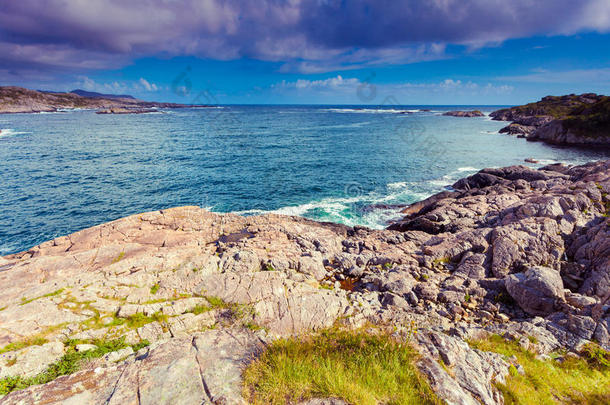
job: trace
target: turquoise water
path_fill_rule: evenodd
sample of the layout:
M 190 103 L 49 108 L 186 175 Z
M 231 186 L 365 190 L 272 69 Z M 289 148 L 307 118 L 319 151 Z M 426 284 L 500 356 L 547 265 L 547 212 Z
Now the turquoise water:
M 222 108 L 172 110 L 144 115 L 96 115 L 91 110 L 44 114 L 0 114 L 0 174 L 2 181 L 0 192 L 0 254 L 17 252 L 49 239 L 134 213 L 182 205 L 197 205 L 214 211 L 253 214 L 270 211 L 353 225 L 361 224 L 381 229 L 398 211 L 386 205 L 408 203 L 419 200 L 484 167 L 523 164 L 526 157 L 533 157 L 546 164 L 556 161 L 578 163 L 609 157 L 607 151 L 558 148 L 496 133 L 505 123 L 492 121 L 487 118 L 458 118 L 441 116 L 440 112 L 461 107 L 227 106 Z M 499 107 L 477 107 L 487 113 Z

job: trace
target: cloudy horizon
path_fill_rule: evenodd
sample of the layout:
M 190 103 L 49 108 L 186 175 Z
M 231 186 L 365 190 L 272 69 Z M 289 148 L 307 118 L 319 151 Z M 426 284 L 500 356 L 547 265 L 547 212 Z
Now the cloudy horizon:
M 207 102 L 230 103 L 380 104 L 388 96 L 403 104 L 514 104 L 531 101 L 545 95 L 586 92 L 610 93 L 610 57 L 605 51 L 610 43 L 610 0 L 566 1 L 511 1 L 482 0 L 386 1 L 356 0 L 351 2 L 302 0 L 280 1 L 154 0 L 116 1 L 50 0 L 43 2 L 25 0 L 5 3 L 0 11 L 0 84 L 48 90 L 71 90 L 75 88 L 108 93 L 128 93 L 143 99 L 188 102 L 203 94 L 214 96 Z

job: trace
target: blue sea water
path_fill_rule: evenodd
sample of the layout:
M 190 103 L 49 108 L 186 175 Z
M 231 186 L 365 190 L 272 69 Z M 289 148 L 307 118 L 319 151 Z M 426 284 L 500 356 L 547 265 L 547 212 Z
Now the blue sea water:
M 0 114 L 0 255 L 21 251 L 49 239 L 131 214 L 182 205 L 197 205 L 218 212 L 238 212 L 246 215 L 270 211 L 322 220 L 381 228 L 398 215 L 393 205 L 417 201 L 484 167 L 523 164 L 525 158 L 532 157 L 544 164 L 555 162 L 577 163 L 608 158 L 607 151 L 555 147 L 496 133 L 507 123 L 491 121 L 488 117 L 458 118 L 442 116 L 442 112 L 465 107 L 414 106 L 393 107 L 331 106 L 226 106 L 219 108 L 177 109 L 142 115 L 99 115 L 87 110 L 42 114 Z M 499 107 L 475 107 L 488 114 Z

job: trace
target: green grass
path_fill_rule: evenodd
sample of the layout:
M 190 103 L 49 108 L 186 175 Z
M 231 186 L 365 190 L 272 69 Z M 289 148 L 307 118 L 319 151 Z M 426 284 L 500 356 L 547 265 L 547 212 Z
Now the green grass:
M 203 313 L 208 312 L 215 309 L 230 308 L 233 306 L 227 303 L 221 299 L 216 297 L 211 297 L 204 297 L 209 304 L 200 304 L 188 311 L 197 315 Z
M 114 259 L 113 259 L 111 263 L 114 264 L 118 262 L 124 258 L 125 254 L 125 252 L 120 252 L 118 256 Z
M 441 404 L 440 400 L 435 397 L 424 377 L 420 375 L 413 363 L 417 356 L 413 349 L 408 345 L 399 343 L 385 335 L 374 335 L 361 331 L 345 331 L 332 329 L 308 336 L 277 340 L 268 347 L 244 372 L 244 396 L 251 404 L 279 404 L 294 403 L 313 397 L 339 397 L 354 405 L 393 404 Z
M 16 342 L 10 343 L 0 349 L 0 354 L 12 351 L 23 349 L 23 348 L 35 345 L 43 345 L 49 341 L 42 336 L 38 335 Z
M 43 372 L 35 376 L 27 378 L 17 376 L 0 379 L 0 395 L 5 395 L 13 391 L 23 389 L 33 385 L 45 384 L 63 375 L 68 375 L 80 370 L 85 361 L 101 357 L 108 353 L 113 352 L 128 347 L 123 338 L 114 340 L 95 340 L 91 341 L 77 340 L 70 340 L 66 342 L 68 346 L 66 353 L 56 362 L 52 364 Z M 75 346 L 81 343 L 89 343 L 97 345 L 96 349 L 84 352 L 76 352 Z M 131 347 L 136 351 L 150 344 L 146 341 L 141 342 Z
M 515 355 L 519 363 L 525 369 L 525 375 L 519 374 L 514 366 L 510 371 L 505 384 L 496 384 L 497 388 L 503 393 L 505 404 L 533 405 L 558 404 L 610 404 L 610 353 L 604 351 L 596 345 L 586 346 L 580 359 L 568 358 L 562 363 L 555 360 L 537 360 L 535 354 L 520 347 L 518 343 L 513 341 L 507 341 L 500 336 L 495 335 L 483 340 L 468 342 L 474 347 L 481 350 L 499 353 L 508 357 Z
M 163 323 L 167 322 L 168 316 L 159 311 L 149 316 L 145 315 L 141 313 L 137 313 L 126 318 L 125 323 L 128 328 L 135 329 L 139 328 L 147 324 L 154 322 L 158 322 Z
M 61 294 L 64 290 L 65 289 L 61 288 L 53 292 L 45 294 L 41 296 L 29 299 L 28 299 L 24 297 L 21 299 L 21 301 L 20 305 L 24 305 L 26 304 L 42 298 L 51 297 L 56 296 Z
M 155 295 L 158 291 L 160 287 L 158 283 L 154 285 L 150 288 L 150 293 L 151 295 Z

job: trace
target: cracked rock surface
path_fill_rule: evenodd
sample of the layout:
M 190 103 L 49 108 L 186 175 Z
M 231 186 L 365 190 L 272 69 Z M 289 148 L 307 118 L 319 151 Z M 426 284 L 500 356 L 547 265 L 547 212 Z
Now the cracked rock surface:
M 506 377 L 509 364 L 500 356 L 472 349 L 465 341 L 495 333 L 512 338 L 542 355 L 561 348 L 572 351 L 592 339 L 610 349 L 610 227 L 609 222 L 610 160 L 573 167 L 553 165 L 537 170 L 521 166 L 485 170 L 455 183 L 451 189 L 403 209 L 404 217 L 383 231 L 337 225 L 272 214 L 249 217 L 211 213 L 197 207 L 181 207 L 130 216 L 55 239 L 0 260 L 0 334 L 0 348 L 35 338 L 47 341 L 0 354 L 0 375 L 30 376 L 58 359 L 66 339 L 124 338 L 131 345 L 146 339 L 153 344 L 137 353 L 116 353 L 74 374 L 2 397 L 3 403 L 241 403 L 240 368 L 266 343 L 276 338 L 338 325 L 357 328 L 371 323 L 396 331 L 397 336 L 410 336 L 422 355 L 418 365 L 440 397 L 453 404 L 501 403 L 503 399 L 492 384 Z

